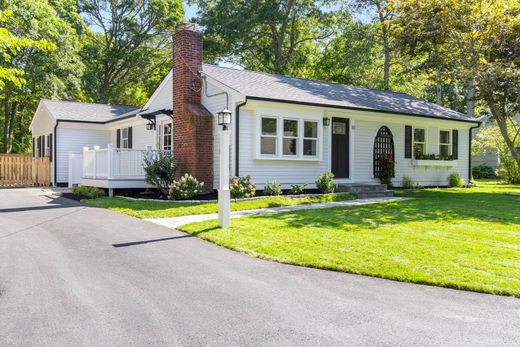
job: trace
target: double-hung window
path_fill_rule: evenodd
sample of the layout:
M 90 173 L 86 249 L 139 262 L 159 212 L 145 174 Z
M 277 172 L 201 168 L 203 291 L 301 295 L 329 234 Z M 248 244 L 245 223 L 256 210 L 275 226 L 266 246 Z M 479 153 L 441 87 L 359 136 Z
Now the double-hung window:
M 268 156 L 277 156 L 277 143 L 278 129 L 277 118 L 266 117 L 262 117 L 261 122 L 260 150 L 261 155 Z
M 426 143 L 426 130 L 423 128 L 414 128 L 413 147 L 414 153 L 414 157 L 422 155 L 425 155 Z
M 120 132 L 120 144 L 121 148 L 129 148 L 129 135 L 128 128 L 122 128 Z
M 316 121 L 309 121 L 305 120 L 304 123 L 304 127 L 303 150 L 303 156 L 310 156 L 314 157 L 317 156 L 318 150 L 318 129 L 319 123 Z
M 439 155 L 442 157 L 447 157 L 451 155 L 451 140 L 450 131 L 446 130 L 440 130 L 439 145 Z
M 259 141 L 259 154 L 260 158 L 271 158 L 303 160 L 315 159 L 319 159 L 320 137 L 320 122 L 316 120 L 307 120 L 299 118 L 295 118 L 271 116 L 263 116 L 260 118 Z
M 299 137 L 298 136 L 299 132 L 298 125 L 298 120 L 290 119 L 283 119 L 283 156 L 298 156 L 298 142 Z
M 164 123 L 162 129 L 163 127 L 162 136 L 162 149 L 168 151 L 172 150 L 172 123 Z

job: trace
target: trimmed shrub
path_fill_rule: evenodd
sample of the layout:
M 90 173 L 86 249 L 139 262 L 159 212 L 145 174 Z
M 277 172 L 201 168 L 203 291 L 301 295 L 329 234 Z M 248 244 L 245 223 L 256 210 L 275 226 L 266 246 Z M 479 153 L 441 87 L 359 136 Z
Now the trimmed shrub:
M 174 161 L 171 153 L 164 153 L 161 151 L 156 154 L 149 155 L 145 155 L 143 159 L 143 166 L 145 173 L 145 181 L 150 184 L 155 185 L 158 190 L 166 197 L 168 194 L 168 189 L 172 183 L 178 166 L 176 162 Z
M 266 182 L 264 189 L 264 194 L 270 196 L 277 196 L 282 194 L 282 192 L 281 183 L 277 180 L 272 180 L 274 181 L 270 181 Z
M 79 195 L 84 196 L 90 199 L 93 199 L 105 196 L 105 192 L 101 189 L 96 187 L 88 186 L 74 186 L 72 190 L 73 194 L 75 195 Z
M 290 195 L 299 195 L 303 194 L 305 189 L 308 185 L 309 184 L 305 183 L 301 185 L 291 185 L 291 188 L 288 193 Z
M 412 189 L 415 187 L 415 183 L 411 177 L 407 176 L 403 176 L 402 181 L 402 187 L 405 189 Z
M 492 179 L 497 177 L 492 167 L 485 165 L 480 165 L 472 168 L 472 172 L 473 178 L 478 179 Z
M 173 182 L 169 189 L 169 199 L 177 199 L 184 200 L 192 198 L 197 195 L 201 193 L 204 183 L 199 181 L 191 175 L 187 174 L 181 176 L 179 180 Z
M 254 197 L 256 193 L 256 187 L 251 181 L 251 176 L 246 176 L 244 177 L 232 177 L 230 184 L 230 193 L 232 198 L 236 199 L 243 198 L 247 198 Z
M 329 173 L 324 173 L 320 175 L 317 181 L 315 182 L 317 187 L 320 192 L 324 194 L 333 193 L 335 189 L 335 186 L 333 182 L 334 174 L 331 172 L 327 172 Z
M 464 179 L 461 178 L 459 173 L 454 172 L 449 175 L 449 186 L 451 187 L 455 187 L 460 188 L 464 186 L 465 184 L 465 183 Z

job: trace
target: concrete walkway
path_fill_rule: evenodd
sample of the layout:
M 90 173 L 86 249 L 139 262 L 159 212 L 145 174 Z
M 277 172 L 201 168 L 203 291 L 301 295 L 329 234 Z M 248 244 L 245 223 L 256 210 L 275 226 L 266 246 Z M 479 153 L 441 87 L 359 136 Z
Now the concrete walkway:
M 371 198 L 334 202 L 311 204 L 290 206 L 269 208 L 258 209 L 242 211 L 237 211 L 231 212 L 231 218 L 238 218 L 265 213 L 299 211 L 297 210 L 319 209 L 335 207 L 357 206 L 371 204 L 386 202 L 391 202 L 408 200 L 411 198 L 389 197 L 385 197 L 381 198 Z M 195 222 L 200 222 L 209 220 L 218 219 L 218 213 L 213 213 L 211 214 L 204 214 L 184 216 L 163 218 L 145 219 L 156 224 L 175 229 L 183 225 Z

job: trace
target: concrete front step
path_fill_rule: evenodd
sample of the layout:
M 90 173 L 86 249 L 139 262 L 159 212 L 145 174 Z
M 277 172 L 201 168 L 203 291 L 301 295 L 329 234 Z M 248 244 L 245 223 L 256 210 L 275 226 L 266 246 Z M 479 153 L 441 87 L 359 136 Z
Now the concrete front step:
M 395 194 L 393 191 L 387 189 L 387 186 L 383 184 L 371 183 L 362 184 L 361 182 L 356 184 L 338 184 L 336 188 L 336 192 L 348 192 L 356 195 L 360 198 L 391 197 Z
M 390 190 L 384 190 L 382 191 L 371 191 L 356 193 L 356 194 L 359 199 L 372 198 L 388 197 L 392 197 L 394 196 L 394 192 Z

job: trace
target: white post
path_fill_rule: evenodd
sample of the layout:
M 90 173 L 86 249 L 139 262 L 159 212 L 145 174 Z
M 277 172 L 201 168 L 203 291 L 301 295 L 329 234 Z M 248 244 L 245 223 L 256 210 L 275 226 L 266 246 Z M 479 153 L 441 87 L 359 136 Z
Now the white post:
M 88 162 L 86 160 L 88 157 L 86 153 L 89 149 L 89 147 L 83 147 L 83 161 L 82 159 L 83 165 L 83 177 L 88 177 L 88 172 L 86 172 L 86 168 L 88 168 Z
M 115 148 L 113 144 L 108 144 L 107 149 L 107 158 L 108 164 L 107 162 L 108 168 L 107 178 L 111 180 L 114 176 L 114 169 L 115 159 L 114 161 L 115 155 Z
M 94 178 L 97 178 L 98 175 L 97 170 L 97 152 L 100 148 L 100 146 L 93 146 L 93 164 Z
M 220 227 L 228 227 L 230 224 L 230 201 L 229 178 L 230 150 L 230 138 L 231 130 L 222 130 L 219 132 L 220 138 L 220 173 L 219 180 L 218 203 L 218 222 Z
M 69 160 L 68 163 L 68 188 L 72 188 L 73 187 L 72 180 L 72 171 L 73 173 L 72 165 L 73 161 L 72 157 L 72 153 L 70 150 L 68 153 Z

